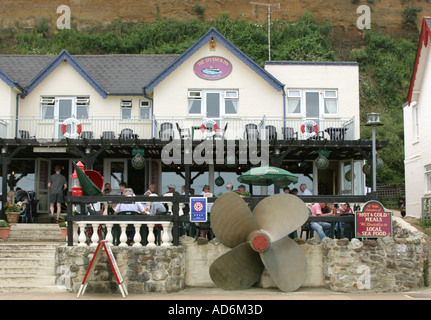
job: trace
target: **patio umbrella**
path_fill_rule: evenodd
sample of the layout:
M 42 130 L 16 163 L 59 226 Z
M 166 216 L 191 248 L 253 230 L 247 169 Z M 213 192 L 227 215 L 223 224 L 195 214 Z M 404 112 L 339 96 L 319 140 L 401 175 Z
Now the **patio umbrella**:
M 291 183 L 298 183 L 298 177 L 288 171 L 276 167 L 266 166 L 263 167 L 259 167 L 253 168 L 241 175 L 238 179 L 239 182 L 252 185 L 261 186 L 268 186 L 274 184 L 277 186 L 286 186 Z
M 101 190 L 98 186 L 96 186 L 94 182 L 77 166 L 75 162 L 73 162 L 73 165 L 75 169 L 80 183 L 84 194 L 86 196 L 102 196 L 103 194 Z M 103 186 L 103 182 L 102 180 L 102 184 Z

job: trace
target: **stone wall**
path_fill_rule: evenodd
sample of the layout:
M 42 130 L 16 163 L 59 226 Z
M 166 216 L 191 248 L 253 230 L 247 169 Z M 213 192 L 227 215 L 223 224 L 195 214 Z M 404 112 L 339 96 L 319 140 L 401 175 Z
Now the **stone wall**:
M 338 292 L 400 292 L 421 288 L 427 285 L 428 271 L 428 250 L 425 236 L 400 218 L 393 217 L 393 238 L 388 237 L 375 240 L 342 239 L 338 240 L 326 238 L 322 242 L 314 238 L 306 241 L 297 239 L 306 256 L 307 262 L 307 274 L 303 287 L 325 287 Z M 112 248 L 113 253 L 129 293 L 134 294 L 149 292 L 176 292 L 188 287 L 215 287 L 209 275 L 209 268 L 212 262 L 230 249 L 214 239 L 207 244 L 199 245 L 193 238 L 182 236 L 179 247 L 139 247 Z M 58 285 L 65 285 L 72 293 L 78 291 L 95 251 L 94 247 L 74 247 L 60 246 L 57 252 L 57 261 Z M 101 258 L 95 269 L 94 274 L 88 283 L 87 292 L 99 293 L 119 293 L 118 287 L 105 254 L 103 252 Z M 277 288 L 265 269 L 257 286 L 265 288 Z
M 410 226 L 400 218 L 393 218 L 393 228 L 394 238 L 388 237 L 372 240 L 363 240 L 353 239 L 349 242 L 348 239 L 323 241 L 322 246 L 324 254 L 324 265 L 325 285 L 334 291 L 343 292 L 401 292 L 424 287 L 427 283 L 428 275 L 428 250 L 425 235 Z
M 176 292 L 185 288 L 185 247 L 127 247 L 123 248 L 119 247 L 112 247 L 112 251 L 119 269 L 120 273 L 126 284 L 127 288 L 129 294 L 141 294 L 147 292 Z M 57 285 L 61 285 L 66 287 L 68 291 L 74 292 L 78 292 L 95 251 L 95 247 L 75 247 L 61 246 L 57 249 L 56 259 L 57 281 Z M 106 254 L 102 252 L 99 260 L 95 267 L 93 275 L 89 279 L 86 292 L 91 293 L 120 293 L 115 277 L 108 260 Z

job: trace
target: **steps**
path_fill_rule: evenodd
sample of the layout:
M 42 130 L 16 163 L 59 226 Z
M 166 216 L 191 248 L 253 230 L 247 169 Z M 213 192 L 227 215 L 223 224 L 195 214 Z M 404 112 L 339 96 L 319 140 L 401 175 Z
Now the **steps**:
M 44 241 L 61 242 L 65 242 L 65 240 L 61 238 L 61 232 L 59 226 L 56 224 L 22 223 L 18 223 L 16 224 L 12 224 L 10 231 L 10 236 L 7 241 L 23 241 L 28 242 L 39 241 L 46 242 Z
M 65 242 L 61 237 L 60 229 L 57 224 L 13 224 L 10 231 L 10 238 L 0 241 L 0 293 L 8 292 L 13 293 L 18 292 L 41 293 L 66 292 L 66 287 L 56 285 L 55 255 L 57 246 Z

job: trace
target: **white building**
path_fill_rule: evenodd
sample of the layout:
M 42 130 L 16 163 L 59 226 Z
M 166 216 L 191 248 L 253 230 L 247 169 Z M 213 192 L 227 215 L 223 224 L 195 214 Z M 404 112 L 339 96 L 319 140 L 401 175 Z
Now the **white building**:
M 424 18 L 421 31 L 417 54 L 408 96 L 408 102 L 403 106 L 404 118 L 405 163 L 406 214 L 415 217 L 420 217 L 422 208 L 422 198 L 431 196 L 431 143 L 429 139 L 431 135 L 431 128 L 429 124 L 431 120 L 431 111 L 429 107 L 431 100 L 431 52 L 430 48 L 431 34 L 431 18 Z
M 365 177 L 361 170 L 365 159 L 369 159 L 371 154 L 371 141 L 360 141 L 358 63 L 319 63 L 267 62 L 264 69 L 258 65 L 213 28 L 181 55 L 128 55 L 72 56 L 65 50 L 57 56 L 4 55 L 0 57 L 0 131 L 0 142 L 2 146 L 2 172 L 9 177 L 21 178 L 18 185 L 25 183 L 36 191 L 41 213 L 47 210 L 47 179 L 57 163 L 64 168 L 63 174 L 71 176 L 73 161 L 79 161 L 102 174 L 105 182 L 110 182 L 114 189 L 124 180 L 141 195 L 151 183 L 157 184 L 160 194 L 170 182 L 162 180 L 162 172 L 173 172 L 191 178 L 190 174 L 208 172 L 208 182 L 213 188 L 215 172 L 246 172 L 252 165 L 249 161 L 241 163 L 240 145 L 248 145 L 249 140 L 268 141 L 270 165 L 281 167 L 309 179 L 309 187 L 317 195 L 365 196 Z M 232 142 L 235 151 L 234 164 L 219 163 L 191 164 L 166 164 L 161 161 L 161 152 L 172 139 L 190 142 L 194 151 L 205 140 L 212 137 Z M 317 167 L 315 160 L 323 151 L 330 163 L 325 169 Z M 137 168 L 132 160 L 143 151 L 145 160 L 145 168 Z M 7 190 L 6 178 L 2 180 L 3 196 Z M 225 144 L 223 152 L 229 155 Z M 182 142 L 182 154 L 186 151 Z

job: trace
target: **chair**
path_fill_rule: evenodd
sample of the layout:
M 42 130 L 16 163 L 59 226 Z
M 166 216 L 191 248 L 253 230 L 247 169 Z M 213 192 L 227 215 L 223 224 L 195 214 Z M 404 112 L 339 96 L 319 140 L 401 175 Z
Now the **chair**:
M 119 135 L 119 138 L 122 139 L 135 139 L 139 136 L 136 134 L 134 134 L 132 129 L 128 128 L 123 128 L 125 129 L 122 129 Z
M 160 247 L 161 243 L 161 231 L 163 230 L 163 226 L 160 224 L 156 224 L 153 229 L 154 231 L 155 239 L 155 241 Z M 169 215 L 169 212 L 167 211 L 165 212 L 157 212 L 156 215 Z
M 102 134 L 101 139 L 115 139 L 115 135 L 114 131 L 103 131 Z
M 276 127 L 271 125 L 266 125 L 265 127 L 266 139 L 269 140 L 277 140 L 277 134 Z
M 83 139 L 92 139 L 93 137 L 93 132 L 91 131 L 82 131 L 80 137 Z
M 190 137 L 190 129 L 188 128 L 183 129 L 181 128 L 180 127 L 178 123 L 176 123 L 176 126 L 179 133 L 180 137 L 182 140 L 185 139 L 189 139 Z
M 29 131 L 25 130 L 19 130 L 20 138 L 23 139 L 30 139 Z
M 120 226 L 116 224 L 114 226 L 112 230 L 114 246 L 119 244 L 119 239 L 121 234 L 121 230 Z M 134 226 L 130 224 L 130 225 L 127 226 L 126 230 L 127 238 L 129 239 L 133 239 L 135 230 Z M 140 213 L 133 211 L 120 211 L 122 212 L 118 212 L 117 215 L 137 215 Z
M 198 240 L 201 231 L 202 232 L 207 232 L 208 236 L 208 240 L 210 240 L 214 238 L 214 234 L 211 227 L 210 222 L 200 222 L 195 224 L 195 239 Z
M 226 131 L 228 126 L 228 123 L 226 123 L 223 129 L 217 129 L 219 130 L 215 133 L 214 138 L 215 139 L 217 139 L 224 140 Z
M 248 140 L 257 140 L 258 138 L 258 126 L 255 124 L 250 123 L 245 125 L 245 138 Z
M 301 226 L 301 230 L 300 237 L 301 239 L 302 237 L 303 232 L 306 232 L 306 239 L 309 239 L 314 237 L 314 231 L 311 227 L 310 223 L 308 222 L 307 222 Z
M 160 124 L 159 138 L 164 141 L 172 140 L 174 136 L 173 125 L 172 123 L 167 122 Z
M 341 127 L 337 128 L 331 127 L 324 130 L 326 132 L 330 135 L 330 139 L 333 140 L 344 140 L 344 137 L 345 133 L 348 129 L 349 128 Z
M 285 140 L 293 140 L 293 139 L 297 140 L 298 138 L 298 132 L 296 132 L 295 133 L 294 128 L 290 127 L 283 127 L 284 137 Z

